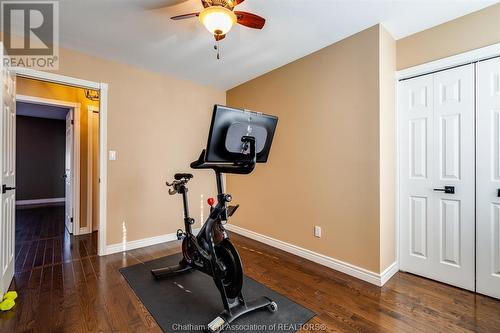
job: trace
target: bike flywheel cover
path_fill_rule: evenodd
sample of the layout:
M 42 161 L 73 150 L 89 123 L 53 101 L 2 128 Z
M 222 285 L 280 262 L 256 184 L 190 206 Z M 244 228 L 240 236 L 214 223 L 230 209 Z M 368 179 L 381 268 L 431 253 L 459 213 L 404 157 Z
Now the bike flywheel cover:
M 195 252 L 194 246 L 190 244 L 191 239 L 190 241 L 189 237 L 185 237 L 182 242 L 182 250 L 183 256 L 186 261 L 188 264 L 192 264 L 194 260 L 194 256 Z
M 228 239 L 224 239 L 215 247 L 215 251 L 217 256 L 218 261 L 222 263 L 225 268 L 224 277 L 222 283 L 224 287 L 227 297 L 232 298 L 238 297 L 241 291 L 243 284 L 243 270 L 240 257 L 235 247 Z

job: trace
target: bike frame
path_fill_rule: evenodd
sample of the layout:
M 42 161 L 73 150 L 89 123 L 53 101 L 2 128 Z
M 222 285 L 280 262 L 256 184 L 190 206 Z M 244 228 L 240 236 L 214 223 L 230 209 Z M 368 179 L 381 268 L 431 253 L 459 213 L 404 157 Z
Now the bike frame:
M 227 196 L 223 190 L 223 174 L 220 172 L 216 172 L 217 189 L 218 193 L 216 206 L 212 208 L 209 216 L 203 225 L 196 237 L 198 241 L 204 240 L 208 246 L 208 251 L 201 249 L 197 246 L 198 250 L 205 260 L 209 260 L 210 262 L 211 271 L 206 273 L 211 274 L 217 286 L 221 292 L 221 296 L 225 309 L 231 314 L 231 304 L 229 301 L 222 283 L 222 277 L 219 276 L 219 271 L 217 268 L 217 257 L 214 249 L 215 245 L 213 231 L 213 227 L 216 222 L 227 220 Z M 194 236 L 192 232 L 192 219 L 190 216 L 187 192 L 188 192 L 187 186 L 183 185 L 179 189 L 179 193 L 182 194 L 184 210 L 184 221 L 186 237 L 190 237 Z M 238 298 L 239 304 L 244 304 L 244 300 L 240 295 Z M 228 238 L 225 233 L 224 238 Z
M 250 153 L 239 161 L 232 164 L 213 164 L 204 162 L 205 152 L 203 151 L 199 159 L 191 164 L 192 169 L 213 169 L 216 175 L 217 191 L 217 204 L 211 210 L 208 217 L 197 236 L 193 236 L 192 225 L 195 221 L 190 217 L 186 181 L 169 194 L 182 193 L 184 210 L 185 241 L 190 245 L 194 246 L 201 257 L 201 264 L 197 261 L 189 263 L 184 259 L 176 266 L 155 269 L 151 272 L 156 278 L 160 278 L 185 273 L 193 269 L 201 271 L 211 276 L 219 290 L 225 310 L 212 322 L 208 326 L 211 332 L 218 332 L 237 318 L 247 313 L 270 306 L 273 312 L 277 311 L 277 304 L 265 296 L 246 302 L 240 289 L 237 295 L 233 298 L 229 298 L 224 285 L 224 267 L 219 266 L 214 237 L 221 242 L 228 241 L 236 252 L 238 264 L 241 268 L 241 261 L 225 230 L 222 225 L 222 241 L 214 232 L 214 225 L 223 221 L 227 221 L 228 215 L 227 203 L 233 200 L 229 194 L 224 193 L 223 172 L 242 174 L 247 174 L 253 171 L 256 163 L 255 137 L 242 136 L 242 142 L 249 145 Z

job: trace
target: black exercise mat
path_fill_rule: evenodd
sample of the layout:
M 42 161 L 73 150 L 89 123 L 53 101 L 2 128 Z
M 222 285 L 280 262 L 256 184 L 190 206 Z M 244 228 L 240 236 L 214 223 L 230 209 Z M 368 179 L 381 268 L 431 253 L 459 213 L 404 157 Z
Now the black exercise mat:
M 160 281 L 156 281 L 150 273 L 151 269 L 177 264 L 181 258 L 180 254 L 161 258 L 142 264 L 121 268 L 120 271 L 136 294 L 152 315 L 160 327 L 166 332 L 199 332 L 223 310 L 222 302 L 218 291 L 211 277 L 203 273 L 195 271 Z M 310 320 L 315 314 L 308 309 L 275 292 L 254 280 L 245 276 L 243 291 L 244 298 L 248 300 L 261 296 L 266 296 L 278 303 L 278 312 L 274 313 L 264 310 L 253 312 L 238 318 L 226 332 L 292 332 L 304 328 L 303 324 Z

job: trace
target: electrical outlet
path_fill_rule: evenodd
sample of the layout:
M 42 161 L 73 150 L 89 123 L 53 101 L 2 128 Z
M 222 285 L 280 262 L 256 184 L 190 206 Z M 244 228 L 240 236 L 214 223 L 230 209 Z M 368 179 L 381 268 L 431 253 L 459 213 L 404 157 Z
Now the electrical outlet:
M 318 238 L 321 238 L 321 227 L 319 226 L 315 226 L 314 229 L 314 236 Z

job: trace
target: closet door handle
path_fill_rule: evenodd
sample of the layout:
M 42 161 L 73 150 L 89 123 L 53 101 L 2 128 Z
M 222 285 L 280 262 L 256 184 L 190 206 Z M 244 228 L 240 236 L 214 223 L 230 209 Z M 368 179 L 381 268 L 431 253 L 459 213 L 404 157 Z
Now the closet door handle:
M 4 194 L 8 191 L 17 189 L 14 187 L 10 187 L 4 184 L 3 186 L 2 184 L 2 194 Z
M 438 191 L 443 192 L 447 194 L 455 194 L 455 187 L 453 186 L 446 186 L 443 188 L 435 188 L 434 191 Z

